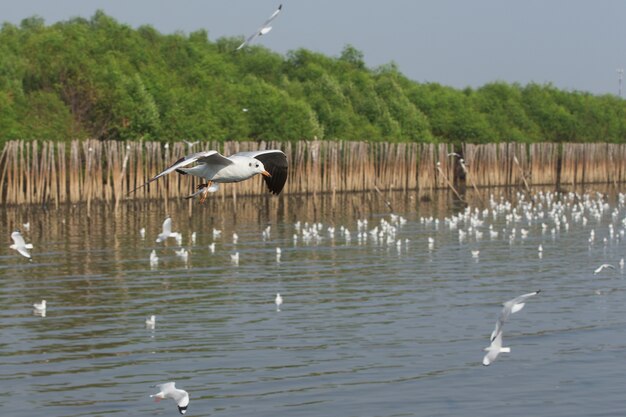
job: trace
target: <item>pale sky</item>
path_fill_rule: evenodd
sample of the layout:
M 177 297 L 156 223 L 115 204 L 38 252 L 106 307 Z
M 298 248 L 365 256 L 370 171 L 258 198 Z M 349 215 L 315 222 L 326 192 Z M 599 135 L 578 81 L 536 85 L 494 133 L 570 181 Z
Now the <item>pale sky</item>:
M 626 0 L 618 0 L 288 0 L 282 0 L 283 11 L 274 22 L 271 33 L 254 41 L 278 53 L 303 48 L 337 57 L 346 44 L 351 44 L 364 53 L 366 64 L 371 68 L 394 61 L 408 78 L 420 82 L 436 82 L 458 88 L 478 87 L 492 81 L 516 82 L 524 85 L 530 82 L 551 83 L 560 89 L 588 91 L 597 94 L 618 93 L 618 68 L 626 67 Z M 147 24 L 166 34 L 181 31 L 187 33 L 206 28 L 212 41 L 224 36 L 249 36 L 276 9 L 280 0 L 0 0 L 0 21 L 18 24 L 23 18 L 38 15 L 48 24 L 78 16 L 88 18 L 99 8 L 120 22 L 135 27 Z

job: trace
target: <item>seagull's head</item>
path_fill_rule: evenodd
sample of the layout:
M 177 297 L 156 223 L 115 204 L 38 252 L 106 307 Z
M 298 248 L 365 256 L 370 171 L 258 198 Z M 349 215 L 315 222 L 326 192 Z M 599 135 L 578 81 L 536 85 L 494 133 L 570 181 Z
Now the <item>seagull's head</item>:
M 265 170 L 264 164 L 260 161 L 254 158 L 250 158 L 250 161 L 248 162 L 248 166 L 252 171 L 255 174 L 260 174 L 267 177 L 271 177 L 270 173 Z

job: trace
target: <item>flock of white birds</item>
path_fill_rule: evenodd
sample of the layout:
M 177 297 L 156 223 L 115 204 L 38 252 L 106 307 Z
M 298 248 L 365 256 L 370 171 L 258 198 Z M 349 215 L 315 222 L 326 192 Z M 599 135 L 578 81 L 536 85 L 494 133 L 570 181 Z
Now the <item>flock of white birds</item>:
M 437 231 L 445 229 L 458 234 L 459 242 L 472 242 L 471 255 L 478 263 L 481 251 L 476 248 L 482 240 L 496 240 L 511 243 L 528 238 L 531 229 L 554 239 L 561 233 L 566 233 L 573 224 L 589 228 L 589 237 L 585 243 L 591 247 L 597 244 L 608 245 L 611 240 L 620 241 L 626 237 L 626 217 L 620 218 L 626 205 L 626 194 L 617 194 L 617 206 L 612 207 L 601 193 L 587 194 L 540 192 L 532 195 L 517 193 L 513 202 L 501 197 L 497 199 L 492 195 L 484 208 L 469 206 L 455 214 L 441 219 L 433 217 L 420 217 L 418 221 L 423 230 Z M 391 214 L 375 221 L 371 219 L 358 219 L 352 229 L 347 227 L 297 221 L 293 226 L 293 247 L 319 244 L 326 239 L 346 245 L 370 245 L 391 249 L 396 248 L 399 253 L 408 253 L 409 245 L 419 245 L 408 238 L 399 239 L 399 232 L 408 220 L 400 215 Z M 503 327 L 512 314 L 519 312 L 530 298 L 540 293 L 540 290 L 519 295 L 505 302 L 489 339 L 482 362 L 486 366 L 492 364 L 502 352 L 511 352 L 510 347 L 503 346 Z M 183 237 L 181 232 L 173 231 L 172 218 L 166 217 L 154 243 L 161 244 L 171 239 L 177 244 L 173 251 L 182 263 L 188 263 L 190 251 L 182 245 Z M 156 399 L 171 398 L 175 400 L 182 414 L 186 411 L 190 398 L 186 391 L 175 388 L 174 382 L 158 385 L 160 392 L 151 396 Z M 9 247 L 32 262 L 31 252 L 33 245 L 26 242 L 20 231 L 16 230 L 11 234 L 14 244 Z M 624 258 L 614 263 L 603 263 L 589 271 L 594 275 L 624 270 Z M 607 236 L 597 241 L 595 225 L 606 215 L 612 217 L 607 230 L 597 234 Z M 210 253 L 217 253 L 216 243 L 224 238 L 221 231 L 215 228 L 207 234 L 214 239 L 208 246 Z M 33 314 L 45 318 L 47 307 L 46 299 L 33 304 Z M 159 268 L 159 257 L 156 249 L 151 249 L 149 260 L 150 268 Z M 425 243 L 427 252 L 436 250 L 436 238 L 428 236 Z M 268 242 L 272 240 L 271 225 L 261 231 L 261 240 Z M 230 259 L 233 267 L 238 267 L 240 259 L 239 252 L 230 252 Z M 153 314 L 145 322 L 146 328 L 154 330 L 156 326 L 156 318 Z M 283 297 L 278 292 L 274 299 L 277 313 L 281 311 Z M 191 232 L 189 240 L 190 246 L 197 245 L 197 232 Z M 275 249 L 276 262 L 280 264 L 283 250 L 279 247 Z M 232 232 L 232 242 L 235 247 L 239 241 L 239 234 Z M 540 244 L 537 249 L 537 256 L 541 259 L 544 249 Z M 146 229 L 142 228 L 139 232 L 141 238 L 146 239 Z M 23 229 L 28 232 L 30 224 L 25 222 Z M 495 223 L 501 224 L 499 231 L 494 227 Z M 159 250 L 172 250 L 165 248 Z

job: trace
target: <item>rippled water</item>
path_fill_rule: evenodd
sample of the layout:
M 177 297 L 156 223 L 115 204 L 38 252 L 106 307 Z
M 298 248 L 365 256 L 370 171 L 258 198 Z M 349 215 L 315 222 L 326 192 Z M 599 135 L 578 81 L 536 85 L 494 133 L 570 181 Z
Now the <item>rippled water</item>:
M 89 214 L 80 206 L 47 211 L 36 208 L 5 209 L 0 218 L 0 230 L 7 243 L 0 248 L 0 411 L 8 416 L 179 415 L 172 400 L 153 403 L 154 384 L 173 380 L 191 395 L 190 416 L 469 416 L 576 416 L 623 415 L 623 377 L 626 372 L 626 283 L 618 262 L 624 256 L 623 223 L 626 213 L 613 193 L 598 218 L 586 209 L 587 224 L 574 220 L 570 207 L 562 211 L 570 226 L 551 233 L 556 224 L 551 217 L 507 221 L 505 212 L 477 216 L 485 222 L 470 229 L 469 221 L 460 221 L 456 230 L 443 220 L 464 210 L 463 206 L 448 204 L 448 193 L 440 193 L 435 201 L 420 201 L 416 195 L 394 196 L 393 211 L 407 219 L 390 243 L 358 240 L 357 219 L 368 219 L 367 231 L 391 219 L 386 206 L 373 195 L 229 201 L 195 208 L 157 203 L 120 208 L 92 207 Z M 513 349 L 487 368 L 480 364 L 502 302 L 536 289 L 543 290 L 505 324 L 504 343 Z M 183 246 L 190 250 L 188 264 L 175 255 L 176 242 L 154 243 L 166 213 L 172 215 L 174 230 L 183 233 Z M 32 226 L 23 236 L 35 246 L 31 263 L 8 248 L 10 231 L 28 220 Z M 320 240 L 305 241 L 293 223 L 321 223 Z M 48 303 L 46 318 L 33 315 L 31 304 L 45 298 Z M 145 329 L 144 320 L 153 313 L 158 318 L 155 330 Z M 594 275 L 594 268 L 607 261 L 617 268 Z M 153 248 L 161 260 L 151 269 L 148 257 Z M 277 291 L 285 298 L 279 313 L 273 301 Z M 239 266 L 232 264 L 230 254 L 240 252 Z M 350 242 L 339 229 L 342 225 L 350 231 Z M 192 230 L 198 233 L 195 245 L 189 241 Z M 328 226 L 336 227 L 335 238 L 329 237 Z M 271 225 L 269 238 L 263 240 L 262 232 Z M 282 248 L 280 263 L 276 258 L 276 247 Z M 499 237 L 488 234 L 492 223 Z M 232 242 L 233 231 L 240 237 L 236 245 Z M 460 241 L 459 229 L 469 233 Z M 214 241 L 213 228 L 222 232 Z M 421 221 L 432 216 L 440 222 Z M 145 226 L 145 241 L 138 233 Z M 215 254 L 208 248 L 215 241 Z M 429 250 L 428 237 L 435 239 Z

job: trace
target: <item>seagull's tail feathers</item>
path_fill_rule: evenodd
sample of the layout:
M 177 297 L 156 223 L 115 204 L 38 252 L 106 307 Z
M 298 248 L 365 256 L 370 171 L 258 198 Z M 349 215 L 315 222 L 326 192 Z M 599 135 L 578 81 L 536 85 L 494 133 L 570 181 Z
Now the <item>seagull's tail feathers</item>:
M 145 183 L 137 187 L 130 191 L 125 195 L 127 195 L 131 194 L 135 192 L 139 189 L 144 187 L 154 181 L 155 181 L 161 177 L 170 173 L 171 172 L 173 167 L 178 164 L 185 160 L 185 157 L 182 157 L 169 167 L 149 180 Z M 178 171 L 178 169 L 175 170 Z
M 140 189 L 144 187 L 157 179 L 158 178 L 152 178 L 152 179 L 128 192 L 126 195 L 129 195 L 134 193 L 139 189 Z

